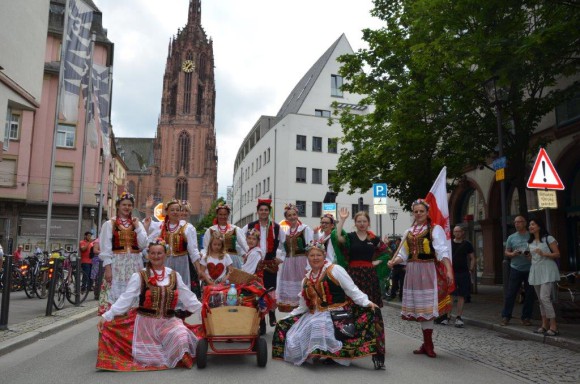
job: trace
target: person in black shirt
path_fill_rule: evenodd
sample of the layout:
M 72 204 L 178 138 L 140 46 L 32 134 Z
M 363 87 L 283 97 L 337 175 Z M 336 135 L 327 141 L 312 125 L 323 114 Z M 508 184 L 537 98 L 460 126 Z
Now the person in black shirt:
M 471 287 L 471 274 L 475 269 L 475 262 L 474 249 L 471 243 L 465 239 L 465 230 L 460 225 L 456 225 L 453 230 L 454 237 L 452 243 L 452 256 L 453 268 L 455 276 L 456 288 L 454 294 L 457 298 L 457 313 L 455 323 L 455 327 L 463 327 L 464 323 L 461 317 L 462 316 L 465 298 L 469 296 Z

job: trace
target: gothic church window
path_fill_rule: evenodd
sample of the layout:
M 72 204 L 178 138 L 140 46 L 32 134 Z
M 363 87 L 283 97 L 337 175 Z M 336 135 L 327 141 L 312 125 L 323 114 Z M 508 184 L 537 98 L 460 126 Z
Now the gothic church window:
M 185 174 L 189 174 L 189 163 L 191 143 L 190 137 L 187 132 L 181 132 L 178 141 L 178 159 L 177 170 L 178 174 L 182 169 Z
M 201 116 L 203 112 L 203 94 L 204 90 L 203 86 L 199 85 L 198 87 L 197 102 L 197 108 L 196 113 L 198 122 L 199 121 L 201 121 Z
M 192 76 L 193 72 L 185 72 L 184 92 L 184 96 L 183 113 L 185 114 L 189 114 L 191 110 L 191 94 L 192 80 Z M 187 60 L 192 60 L 193 56 L 191 52 L 190 51 L 187 55 Z
M 181 177 L 176 180 L 176 187 L 175 198 L 179 200 L 188 200 L 187 193 L 187 179 Z

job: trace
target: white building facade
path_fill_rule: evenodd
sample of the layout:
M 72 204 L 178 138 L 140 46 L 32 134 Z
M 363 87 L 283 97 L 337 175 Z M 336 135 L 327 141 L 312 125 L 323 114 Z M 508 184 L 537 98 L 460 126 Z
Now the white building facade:
M 336 197 L 329 193 L 332 176 L 336 169 L 341 150 L 345 145 L 339 142 L 343 131 L 336 120 L 329 126 L 329 120 L 333 109 L 332 105 L 335 101 L 342 107 L 350 107 L 355 114 L 366 114 L 372 110 L 372 106 L 364 107 L 356 106 L 363 96 L 340 91 L 342 80 L 338 73 L 340 66 L 336 59 L 341 55 L 354 53 L 346 37 L 342 35 L 317 61 L 293 89 L 276 116 L 261 116 L 244 140 L 238 151 L 234 167 L 232 222 L 240 227 L 256 219 L 256 204 L 258 199 L 272 199 L 275 221 L 283 220 L 284 205 L 288 203 L 296 204 L 300 211 L 300 220 L 312 227 L 317 227 L 323 211 L 323 204 L 335 197 L 337 210 L 346 206 L 353 216 L 358 209 L 359 198 L 363 198 L 363 209 L 369 212 L 372 231 L 383 235 L 393 235 L 393 222 L 388 215 L 374 215 L 372 191 L 350 195 L 342 191 Z M 392 199 L 387 199 L 388 212 L 396 211 L 398 215 L 395 221 L 395 234 L 401 234 L 412 223 L 409 212 L 403 212 L 398 202 Z M 348 220 L 344 228 L 348 231 L 354 230 L 354 223 Z

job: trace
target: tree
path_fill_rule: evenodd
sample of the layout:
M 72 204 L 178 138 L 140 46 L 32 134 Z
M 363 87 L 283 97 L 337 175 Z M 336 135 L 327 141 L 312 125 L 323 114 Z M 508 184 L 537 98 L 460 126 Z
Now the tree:
M 222 205 L 226 203 L 223 197 L 219 197 L 217 200 L 212 203 L 208 213 L 195 225 L 197 233 L 203 235 L 207 229 L 213 225 L 213 222 L 216 216 L 215 210 L 218 204 L 222 203 Z
M 538 144 L 545 144 L 548 140 L 532 142 L 532 136 L 542 117 L 580 90 L 578 48 L 580 44 L 580 8 L 544 0 L 375 0 L 371 14 L 386 22 L 380 30 L 363 30 L 363 38 L 370 47 L 338 58 L 343 64 L 340 74 L 345 78 L 344 91 L 367 95 L 359 104 L 375 106 L 368 115 L 357 115 L 348 110 L 335 110 L 343 129 L 343 141 L 352 145 L 342 151 L 338 165 L 335 185 L 349 185 L 349 194 L 356 189 L 367 190 L 376 182 L 388 182 L 390 194 L 408 206 L 415 198 L 425 196 L 442 166 L 447 164 L 449 177 L 460 177 L 467 169 L 488 164 L 496 154 L 498 143 L 495 110 L 487 99 L 482 84 L 495 75 L 506 99 L 501 104 L 504 138 L 504 153 L 508 160 L 507 176 L 510 183 L 518 188 L 521 203 L 520 210 L 526 211 L 525 182 L 531 155 L 535 155 Z M 560 90 L 556 86 L 561 78 L 576 78 L 569 87 Z

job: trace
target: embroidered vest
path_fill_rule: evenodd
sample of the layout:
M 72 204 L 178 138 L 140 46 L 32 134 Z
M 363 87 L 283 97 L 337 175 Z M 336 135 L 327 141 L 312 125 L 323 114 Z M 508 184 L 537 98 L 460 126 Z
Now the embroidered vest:
M 410 232 L 408 232 L 405 242 L 405 246 L 408 252 L 408 262 L 432 262 L 436 260 L 436 255 L 432 243 L 432 229 L 429 225 L 425 230 L 415 235 Z
M 174 310 L 177 303 L 178 297 L 176 273 L 172 271 L 169 276 L 169 284 L 164 287 L 153 285 L 149 282 L 149 276 L 147 276 L 147 270 L 140 271 L 141 281 L 141 292 L 139 298 L 139 304 L 137 311 L 139 314 L 147 317 L 160 318 L 170 318 L 175 316 L 175 312 Z
M 116 220 L 111 220 L 112 226 L 112 249 L 114 253 L 122 253 L 126 252 L 129 253 L 139 253 L 140 251 L 137 241 L 137 235 L 132 224 L 129 228 L 126 228 L 117 224 Z
M 187 225 L 182 226 L 175 232 L 168 231 L 164 222 L 162 229 L 161 236 L 166 242 L 170 248 L 170 256 L 183 256 L 188 254 L 187 247 L 188 243 L 185 234 L 185 230 Z
M 286 251 L 286 256 L 288 257 L 301 256 L 305 256 L 306 254 L 305 248 L 306 244 L 304 232 L 304 228 L 303 230 L 295 232 L 292 236 L 288 233 L 285 240 L 284 247 Z
M 233 227 L 228 231 L 226 231 L 223 235 L 225 244 L 226 252 L 231 255 L 233 254 L 234 255 L 238 254 L 236 247 L 237 239 L 236 233 L 236 229 L 237 228 Z M 220 232 L 217 230 L 210 228 L 210 233 L 216 232 Z
M 311 313 L 314 313 L 316 310 L 321 311 L 326 311 L 338 307 L 342 307 L 351 303 L 350 299 L 346 294 L 338 282 L 332 275 L 332 270 L 335 265 L 329 265 L 315 285 L 308 277 L 304 279 L 302 294 Z

